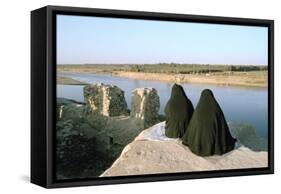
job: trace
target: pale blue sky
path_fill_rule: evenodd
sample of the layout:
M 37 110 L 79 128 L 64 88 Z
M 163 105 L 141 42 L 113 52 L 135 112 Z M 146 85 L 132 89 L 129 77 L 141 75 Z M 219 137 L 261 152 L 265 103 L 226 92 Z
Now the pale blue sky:
M 99 63 L 103 64 L 110 63 L 114 64 L 131 63 L 135 64 L 168 63 L 184 63 L 207 64 L 267 65 L 268 52 L 268 48 L 267 44 L 268 40 L 267 27 L 256 27 L 232 25 L 223 25 L 198 23 L 176 22 L 142 20 L 122 19 L 98 17 L 77 16 L 57 15 L 57 64 L 95 64 Z

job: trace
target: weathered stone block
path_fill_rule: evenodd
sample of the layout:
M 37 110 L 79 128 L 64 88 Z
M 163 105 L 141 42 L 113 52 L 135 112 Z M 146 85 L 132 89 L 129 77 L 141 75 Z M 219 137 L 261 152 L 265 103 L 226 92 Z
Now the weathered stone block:
M 131 110 L 130 116 L 133 118 L 136 118 L 144 121 L 144 128 L 151 126 L 158 122 L 158 113 L 160 106 L 160 101 L 156 89 L 152 88 L 136 88 L 136 89 L 132 91 L 132 95 Z
M 88 85 L 84 87 L 84 97 L 87 107 L 93 112 L 99 113 L 101 115 L 110 117 L 114 116 L 118 116 L 122 115 L 127 114 L 127 104 L 124 95 L 124 91 L 117 87 L 117 86 L 106 84 L 95 84 L 93 85 Z

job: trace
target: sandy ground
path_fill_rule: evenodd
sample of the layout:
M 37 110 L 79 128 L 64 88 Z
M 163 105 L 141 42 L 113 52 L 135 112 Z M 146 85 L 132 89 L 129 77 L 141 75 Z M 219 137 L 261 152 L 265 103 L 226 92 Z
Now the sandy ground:
M 64 85 L 86 85 L 87 83 L 82 82 L 68 77 L 57 77 L 57 84 Z
M 236 73 L 227 75 L 217 74 L 202 74 L 198 75 L 194 74 L 177 74 L 177 75 L 158 73 L 152 73 L 132 72 L 117 71 L 112 73 L 112 75 L 117 76 L 129 78 L 133 79 L 148 80 L 164 81 L 168 82 L 189 83 L 211 84 L 222 85 L 242 86 L 251 87 L 267 87 L 267 75 L 263 72 L 256 72 Z
M 127 145 L 123 150 L 119 158 L 115 161 L 111 167 L 104 172 L 101 176 L 117 176 L 132 175 L 145 174 L 166 173 L 179 172 L 202 171 L 210 170 L 231 169 L 250 168 L 267 167 L 268 163 L 267 158 L 269 153 L 265 152 L 255 152 L 243 146 L 239 147 L 232 151 L 220 156 L 219 155 L 207 157 L 201 157 L 194 154 L 190 151 L 188 147 L 184 146 L 179 139 L 172 139 L 165 136 L 164 131 L 165 121 L 145 130 L 136 137 L 134 141 Z

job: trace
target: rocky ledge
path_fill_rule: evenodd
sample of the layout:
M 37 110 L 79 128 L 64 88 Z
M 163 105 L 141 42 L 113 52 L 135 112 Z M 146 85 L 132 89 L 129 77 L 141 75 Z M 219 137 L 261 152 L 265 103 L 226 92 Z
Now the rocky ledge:
M 267 158 L 269 154 L 265 151 L 254 151 L 251 149 L 240 144 L 232 151 L 220 156 L 218 155 L 206 157 L 201 157 L 194 154 L 190 151 L 188 147 L 183 145 L 179 139 L 166 138 L 165 133 L 165 122 L 161 122 L 143 131 L 129 144 L 124 148 L 121 154 L 111 167 L 106 170 L 100 177 L 113 176 L 120 176 L 144 174 L 167 173 L 179 172 L 202 171 L 230 169 L 252 168 L 267 167 L 268 163 Z
M 77 102 L 71 99 L 57 98 L 57 112 L 56 135 L 56 166 L 57 178 L 62 179 L 76 178 L 97 177 L 116 160 L 125 146 L 132 141 L 142 130 L 155 124 L 162 120 L 158 113 L 160 105 L 157 91 L 153 88 L 137 88 L 132 91 L 131 110 L 128 109 L 125 99 L 124 92 L 116 86 L 107 84 L 95 84 L 84 86 L 84 102 Z

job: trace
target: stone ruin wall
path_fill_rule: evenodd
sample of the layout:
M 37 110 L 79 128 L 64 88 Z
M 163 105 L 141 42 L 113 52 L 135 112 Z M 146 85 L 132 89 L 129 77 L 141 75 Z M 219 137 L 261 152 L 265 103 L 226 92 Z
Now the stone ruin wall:
M 84 87 L 84 97 L 87 108 L 91 111 L 107 117 L 112 117 L 124 115 L 128 115 L 129 112 L 125 98 L 124 91 L 116 86 L 107 84 L 95 84 L 93 85 L 89 85 Z M 156 89 L 152 88 L 137 88 L 132 91 L 132 95 L 130 117 L 133 119 L 137 119 L 143 121 L 143 127 L 149 127 L 157 123 L 158 119 L 158 114 L 160 106 L 160 101 Z
M 119 88 L 116 86 L 104 84 L 96 84 L 94 85 L 88 85 L 84 87 L 84 97 L 86 104 L 90 111 L 95 112 L 103 116 L 105 116 L 110 117 L 123 115 L 128 113 L 128 110 L 126 101 L 124 95 L 124 91 Z
M 132 91 L 132 93 L 131 110 L 130 115 L 132 118 L 136 118 L 144 121 L 144 128 L 149 127 L 157 123 L 158 121 L 158 114 L 160 106 L 160 101 L 156 89 L 152 88 L 138 88 Z

